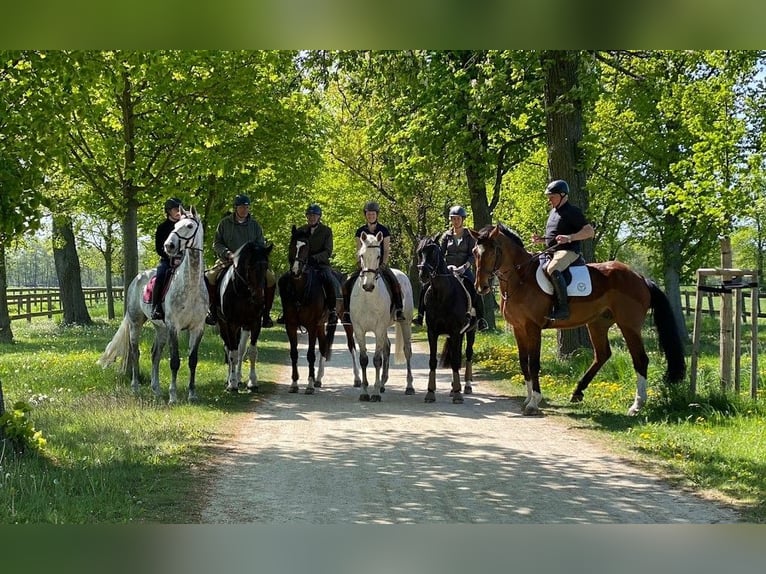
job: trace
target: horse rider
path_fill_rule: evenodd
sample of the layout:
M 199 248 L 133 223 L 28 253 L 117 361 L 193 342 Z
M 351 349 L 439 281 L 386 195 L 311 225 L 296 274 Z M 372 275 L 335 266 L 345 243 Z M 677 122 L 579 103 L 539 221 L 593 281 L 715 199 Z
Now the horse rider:
M 476 292 L 473 268 L 475 260 L 473 252 L 476 242 L 464 227 L 467 211 L 460 205 L 454 205 L 449 210 L 450 228 L 443 233 L 440 239 L 440 246 L 445 259 L 448 269 L 460 277 L 470 297 L 472 308 L 469 313 L 467 319 L 466 331 L 476 326 L 480 331 L 487 329 L 487 323 L 483 316 L 483 301 Z
M 394 307 L 394 317 L 396 321 L 404 321 L 403 308 L 403 298 L 399 282 L 394 274 L 388 266 L 388 262 L 390 254 L 390 246 L 391 234 L 387 227 L 378 222 L 380 207 L 376 201 L 367 201 L 363 207 L 366 223 L 356 230 L 355 236 L 357 252 L 361 247 L 362 243 L 361 238 L 362 231 L 374 235 L 380 232 L 383 237 L 379 270 L 389 289 Z M 354 271 L 343 285 L 342 290 L 344 305 L 343 323 L 350 323 L 349 307 L 351 294 L 355 282 L 361 271 L 361 267 Z
M 532 240 L 536 242 L 544 242 L 552 252 L 550 259 L 544 266 L 543 270 L 551 281 L 555 294 L 554 311 L 547 317 L 552 320 L 563 320 L 569 317 L 566 281 L 562 273 L 581 256 L 581 242 L 595 236 L 594 227 L 588 222 L 581 209 L 568 201 L 569 185 L 563 180 L 554 180 L 547 185 L 545 193 L 551 207 L 548 217 L 544 236 L 533 235 Z
M 336 278 L 330 265 L 330 259 L 333 253 L 333 233 L 331 228 L 321 222 L 322 210 L 318 204 L 312 203 L 307 208 L 305 212 L 307 223 L 299 228 L 302 232 L 309 234 L 308 247 L 308 264 L 313 266 L 318 270 L 325 295 L 325 301 L 328 312 L 328 323 L 335 324 L 338 319 L 336 309 L 337 300 L 342 297 L 340 284 Z
M 165 218 L 157 227 L 155 233 L 155 251 L 160 256 L 160 261 L 157 267 L 155 281 L 152 293 L 152 320 L 164 320 L 165 316 L 164 310 L 162 304 L 163 292 L 167 283 L 167 279 L 174 262 L 169 257 L 164 249 L 164 244 L 175 226 L 176 222 L 180 220 L 181 216 L 180 210 L 182 205 L 181 200 L 176 198 L 168 198 L 164 204 Z
M 247 195 L 239 194 L 233 200 L 233 212 L 227 213 L 217 225 L 213 247 L 218 259 L 214 265 L 205 275 L 210 296 L 210 305 L 206 323 L 210 325 L 216 325 L 218 317 L 218 308 L 220 304 L 216 286 L 220 274 L 233 263 L 234 253 L 247 242 L 252 241 L 259 247 L 267 247 L 262 227 L 250 214 L 250 200 Z M 268 328 L 274 325 L 270 315 L 271 308 L 273 304 L 276 287 L 276 279 L 273 272 L 269 267 L 266 274 L 265 302 L 262 319 L 262 326 Z

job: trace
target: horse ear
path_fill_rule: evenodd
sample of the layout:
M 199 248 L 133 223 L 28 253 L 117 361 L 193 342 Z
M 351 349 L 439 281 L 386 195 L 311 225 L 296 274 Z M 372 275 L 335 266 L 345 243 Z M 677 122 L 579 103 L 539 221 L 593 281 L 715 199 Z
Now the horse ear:
M 363 230 L 360 236 L 361 241 L 364 242 L 366 239 L 368 234 L 364 231 Z
M 291 234 L 294 236 L 296 233 L 297 229 L 295 225 L 294 224 L 292 225 Z
M 382 242 L 383 241 L 383 237 L 382 232 L 379 231 L 375 236 L 378 242 Z
M 265 249 L 266 254 L 269 255 L 271 252 L 274 246 L 273 242 L 272 244 L 271 242 Z

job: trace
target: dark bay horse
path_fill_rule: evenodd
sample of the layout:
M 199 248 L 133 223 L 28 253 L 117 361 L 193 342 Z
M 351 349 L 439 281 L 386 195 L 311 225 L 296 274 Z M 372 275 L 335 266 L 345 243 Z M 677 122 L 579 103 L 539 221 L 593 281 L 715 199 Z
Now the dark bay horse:
M 292 381 L 289 392 L 294 393 L 298 392 L 298 332 L 301 327 L 306 329 L 308 340 L 307 358 L 309 365 L 309 374 L 305 394 L 314 394 L 314 388 L 321 388 L 324 371 L 324 361 L 330 361 L 336 323 L 327 323 L 328 313 L 325 304 L 325 296 L 318 270 L 314 267 L 308 264 L 308 234 L 293 225 L 288 255 L 290 270 L 281 276 L 278 282 L 286 330 L 290 345 L 290 355 L 292 366 Z M 320 355 L 319 368 L 315 373 L 316 349 L 317 341 Z
M 451 394 L 453 403 L 463 403 L 462 389 L 467 394 L 472 394 L 472 363 L 475 329 L 465 332 L 466 348 L 465 354 L 466 364 L 463 389 L 460 382 L 460 373 L 464 333 L 462 333 L 471 304 L 470 296 L 459 278 L 448 269 L 441 248 L 435 238 L 427 237 L 420 241 L 416 250 L 418 261 L 419 277 L 426 290 L 424 296 L 425 318 L 430 352 L 428 390 L 424 402 L 434 402 L 438 341 L 439 335 L 446 335 L 441 357 L 441 366 L 452 368 L 452 389 Z
M 156 273 L 156 269 L 143 271 L 132 280 L 127 289 L 125 299 L 125 314 L 120 326 L 98 361 L 104 369 L 121 357 L 120 371 L 131 374 L 133 391 L 138 393 L 140 377 L 140 334 L 143 324 L 150 319 L 155 329 L 155 338 L 151 352 L 152 359 L 151 388 L 156 397 L 160 397 L 159 366 L 165 345 L 169 343 L 171 376 L 168 404 L 177 403 L 177 375 L 180 367 L 179 346 L 179 333 L 187 330 L 189 334 L 188 345 L 189 349 L 188 362 L 189 371 L 188 398 L 190 402 L 197 400 L 195 377 L 198 358 L 198 350 L 204 331 L 204 320 L 208 303 L 208 293 L 203 281 L 203 229 L 197 212 L 193 207 L 188 211 L 181 208 L 182 216 L 165 242 L 164 248 L 170 257 L 183 257 L 180 265 L 174 272 L 165 295 L 165 321 L 151 320 L 152 312 L 151 297 L 145 298 L 146 288 Z
M 611 355 L 607 331 L 615 323 L 622 333 L 630 353 L 637 378 L 636 398 L 628 411 L 629 416 L 637 414 L 646 401 L 648 358 L 643 342 L 641 330 L 649 309 L 654 310 L 654 321 L 659 337 L 659 345 L 666 358 L 665 382 L 670 383 L 680 382 L 685 376 L 684 348 L 680 332 L 667 297 L 653 281 L 639 274 L 623 263 L 616 261 L 588 264 L 583 286 L 590 282 L 591 294 L 570 298 L 570 316 L 567 320 L 551 322 L 546 317 L 552 305 L 552 296 L 545 292 L 535 278 L 540 266 L 539 256 L 527 252 L 520 238 L 503 224 L 485 227 L 478 232 L 470 231 L 477 241 L 474 251 L 477 269 L 476 286 L 480 294 L 490 291 L 490 280 L 495 276 L 499 280 L 504 319 L 511 325 L 517 343 L 521 368 L 527 387 L 527 398 L 523 412 L 527 415 L 539 414 L 539 404 L 542 398 L 539 383 L 541 332 L 545 328 L 566 329 L 586 325 L 595 355 L 590 366 L 577 384 L 571 397 L 572 402 L 582 402 L 585 389 Z
M 257 342 L 260 334 L 266 293 L 266 273 L 268 265 L 268 258 L 273 246 L 262 247 L 251 241 L 243 245 L 234 253 L 233 262 L 222 274 L 216 285 L 217 294 L 220 299 L 220 310 L 218 314 L 218 327 L 227 352 L 228 364 L 227 390 L 237 394 L 241 379 L 243 363 L 246 351 L 250 364 L 250 369 L 247 389 L 251 392 L 258 391 L 258 380 L 255 366 L 257 358 Z

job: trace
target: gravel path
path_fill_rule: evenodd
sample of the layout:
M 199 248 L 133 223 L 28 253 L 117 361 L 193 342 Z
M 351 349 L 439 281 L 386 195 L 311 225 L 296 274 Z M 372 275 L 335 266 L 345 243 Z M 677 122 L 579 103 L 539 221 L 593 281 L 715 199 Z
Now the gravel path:
M 582 524 L 623 523 L 697 524 L 738 522 L 736 512 L 672 487 L 660 479 L 632 465 L 556 417 L 521 417 L 519 400 L 499 395 L 475 373 L 474 395 L 465 395 L 465 404 L 453 405 L 449 400 L 450 372 L 440 368 L 437 378 L 437 403 L 423 403 L 427 378 L 427 345 L 414 345 L 413 362 L 416 396 L 404 396 L 404 365 L 392 365 L 391 376 L 381 403 L 359 403 L 343 331 L 339 331 L 321 389 L 313 395 L 303 395 L 306 375 L 305 338 L 300 341 L 301 394 L 289 394 L 289 366 L 284 368 L 275 393 L 267 398 L 243 426 L 221 461 L 202 514 L 202 523 L 300 524 L 509 523 Z

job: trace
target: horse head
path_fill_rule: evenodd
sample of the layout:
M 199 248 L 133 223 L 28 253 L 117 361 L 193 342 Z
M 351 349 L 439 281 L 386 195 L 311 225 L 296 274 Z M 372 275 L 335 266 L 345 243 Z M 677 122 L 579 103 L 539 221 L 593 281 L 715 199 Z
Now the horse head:
M 250 294 L 252 300 L 257 303 L 263 302 L 265 298 L 266 274 L 267 276 L 268 259 L 273 247 L 272 243 L 265 247 L 260 247 L 254 241 L 249 241 L 239 248 L 235 253 L 233 259 L 233 268 L 235 277 L 246 286 Z
M 502 279 L 507 279 L 511 276 L 518 275 L 520 267 L 533 261 L 531 254 L 527 252 L 520 238 L 510 229 L 501 222 L 494 226 L 486 226 L 477 232 L 468 230 L 477 242 L 473 252 L 475 258 L 476 272 L 476 280 L 475 285 L 478 293 L 485 294 L 490 291 L 490 284 L 493 277 L 497 276 Z
M 188 211 L 181 208 L 181 217 L 176 224 L 163 245 L 165 251 L 171 258 L 180 255 L 187 249 L 195 250 L 201 252 L 203 244 L 203 235 L 201 223 L 195 208 L 193 207 Z
M 424 285 L 430 282 L 432 278 L 439 274 L 447 275 L 447 270 L 446 263 L 439 244 L 436 237 L 427 237 L 420 240 L 416 250 L 418 259 L 419 279 Z
M 305 271 L 308 263 L 309 251 L 309 233 L 303 230 L 297 228 L 293 225 L 291 234 L 291 238 L 289 246 L 288 257 L 290 268 L 290 275 L 295 278 L 300 278 Z
M 367 233 L 363 231 L 360 236 L 361 244 L 358 254 L 361 269 L 360 274 L 363 289 L 369 292 L 374 290 L 377 279 L 380 273 L 380 264 L 382 260 L 383 238 L 381 231 L 374 235 Z

